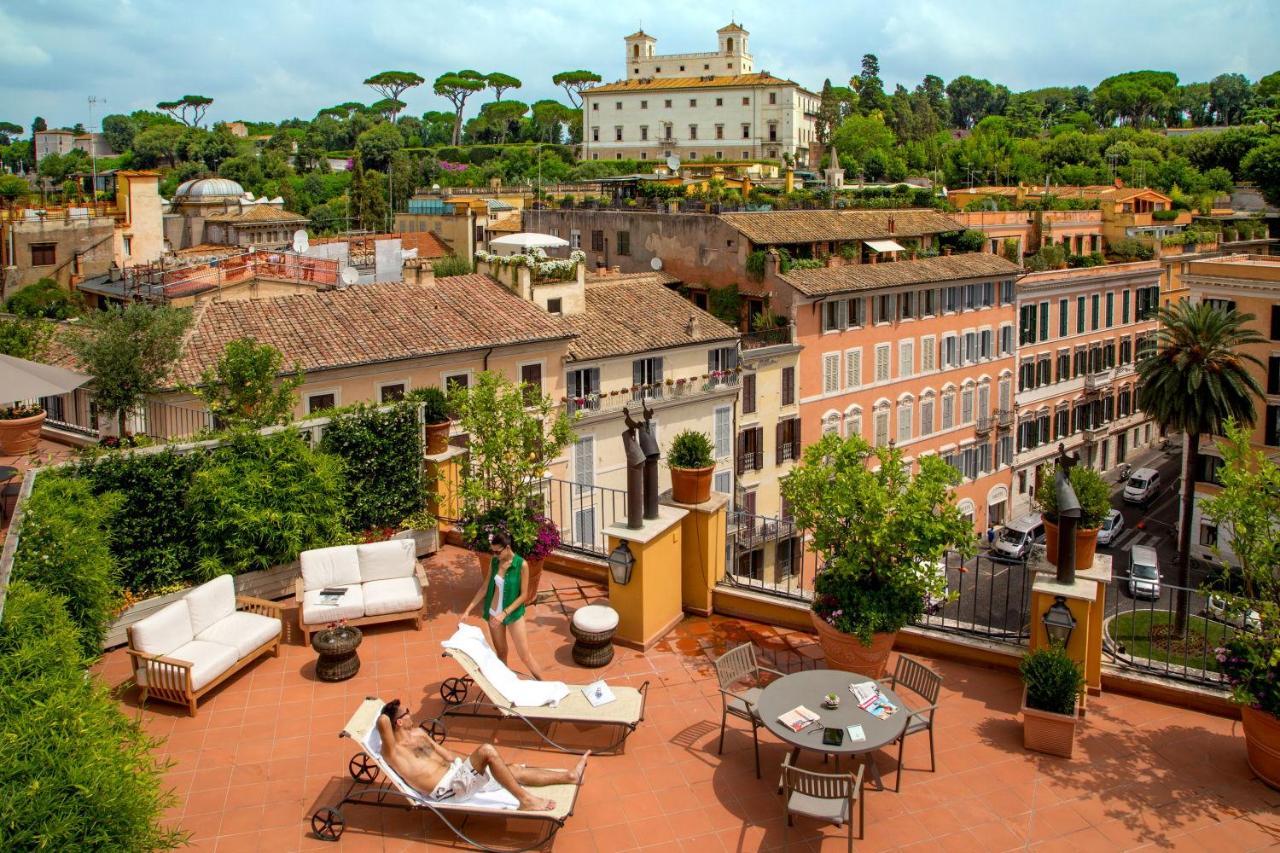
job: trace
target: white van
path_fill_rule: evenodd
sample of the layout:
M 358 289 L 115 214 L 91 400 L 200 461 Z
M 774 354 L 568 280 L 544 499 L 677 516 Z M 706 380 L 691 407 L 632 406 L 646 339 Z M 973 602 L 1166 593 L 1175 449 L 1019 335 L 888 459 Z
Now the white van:
M 1022 516 L 1012 521 L 1004 527 L 996 539 L 993 548 L 993 556 L 1014 560 L 1019 560 L 1027 557 L 1035 543 L 1042 540 L 1044 533 L 1043 517 L 1037 513 Z
M 1123 492 L 1123 497 L 1126 502 L 1139 504 L 1146 506 L 1155 498 L 1160 486 L 1160 474 L 1156 469 L 1148 468 L 1140 468 L 1132 473 L 1125 485 Z
M 1159 598 L 1161 591 L 1157 553 L 1153 547 L 1142 545 L 1135 545 L 1130 548 L 1131 558 L 1129 592 L 1135 598 L 1148 598 L 1154 600 Z

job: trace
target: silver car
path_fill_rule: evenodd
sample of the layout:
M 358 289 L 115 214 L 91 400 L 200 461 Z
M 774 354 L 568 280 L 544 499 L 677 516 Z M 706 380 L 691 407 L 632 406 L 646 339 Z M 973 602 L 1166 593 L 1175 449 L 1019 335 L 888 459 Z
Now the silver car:
M 1102 524 L 1098 532 L 1097 541 L 1098 545 L 1110 546 L 1124 529 L 1124 519 L 1119 510 L 1112 509 Z
M 1131 557 L 1129 592 L 1135 598 L 1159 599 L 1161 593 L 1159 568 L 1155 549 L 1144 545 L 1135 545 L 1130 549 Z

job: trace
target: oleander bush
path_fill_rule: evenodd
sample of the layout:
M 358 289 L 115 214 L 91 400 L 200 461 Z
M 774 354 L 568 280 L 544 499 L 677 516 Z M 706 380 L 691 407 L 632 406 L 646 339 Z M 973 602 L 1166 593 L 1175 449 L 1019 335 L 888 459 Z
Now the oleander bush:
M 402 403 L 381 411 L 373 405 L 364 405 L 338 416 L 326 427 L 319 449 L 343 460 L 345 464 L 348 522 L 350 529 L 356 531 L 397 526 L 400 521 L 422 507 L 427 497 L 423 468 L 423 434 L 417 420 L 416 406 L 411 403 Z M 437 391 L 432 397 L 438 405 L 444 402 L 437 389 L 427 389 Z

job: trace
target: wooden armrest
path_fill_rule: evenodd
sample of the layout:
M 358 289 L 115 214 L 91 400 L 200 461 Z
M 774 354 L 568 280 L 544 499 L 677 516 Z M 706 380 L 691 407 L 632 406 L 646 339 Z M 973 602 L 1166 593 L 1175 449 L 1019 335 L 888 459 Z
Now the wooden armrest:
M 428 581 L 425 570 L 421 562 L 416 562 L 414 574 L 418 579 L 422 587 L 427 587 L 429 582 Z
M 164 656 L 151 654 L 128 648 L 127 651 L 130 655 L 140 659 L 146 662 L 164 664 L 182 669 L 189 670 L 193 668 L 194 663 Z
M 252 596 L 238 595 L 236 598 L 237 608 L 267 616 L 275 618 L 282 618 L 283 605 L 272 601 Z

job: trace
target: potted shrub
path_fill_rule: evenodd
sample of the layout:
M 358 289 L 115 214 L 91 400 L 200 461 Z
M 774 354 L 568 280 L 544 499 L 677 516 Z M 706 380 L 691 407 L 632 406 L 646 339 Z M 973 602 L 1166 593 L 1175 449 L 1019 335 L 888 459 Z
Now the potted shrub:
M 435 516 L 428 507 L 424 506 L 405 518 L 400 523 L 400 531 L 395 534 L 395 538 L 412 538 L 415 543 L 415 554 L 419 557 L 425 556 L 435 552 L 438 548 L 437 521 Z
M 1203 502 L 1203 514 L 1220 530 L 1220 541 L 1234 553 L 1234 565 L 1225 562 L 1215 546 L 1215 555 L 1222 563 L 1222 574 L 1210 591 L 1223 601 L 1223 619 L 1239 627 L 1215 654 L 1218 666 L 1231 687 L 1232 697 L 1241 707 L 1247 762 L 1255 774 L 1270 787 L 1280 789 L 1280 648 L 1280 528 L 1280 466 L 1249 446 L 1250 431 L 1229 423 L 1227 441 L 1218 443 L 1225 463 L 1219 472 L 1221 491 Z
M 1078 463 L 1070 469 L 1069 480 L 1080 504 L 1081 514 L 1076 531 L 1075 570 L 1085 570 L 1091 567 L 1096 551 L 1098 530 L 1111 509 L 1109 487 L 1097 471 Z M 1036 504 L 1044 516 L 1046 559 L 1057 566 L 1059 534 L 1057 492 L 1054 486 L 1057 466 L 1048 466 L 1035 497 Z
M 1020 710 L 1023 716 L 1024 748 L 1068 758 L 1073 756 L 1075 731 L 1078 718 L 1078 700 L 1084 685 L 1084 674 L 1079 664 L 1057 643 L 1027 653 L 1018 666 L 1025 686 Z
M 918 472 L 913 475 L 900 450 L 892 447 L 873 448 L 860 437 L 829 435 L 804 450 L 801 462 L 782 483 L 782 492 L 790 506 L 798 528 L 808 532 L 821 566 L 815 578 L 811 619 L 830 668 L 854 671 L 876 679 L 882 676 L 898 630 L 922 617 L 930 604 L 946 600 L 946 576 L 936 568 L 953 549 L 966 558 L 974 552 L 974 528 L 956 506 L 953 488 L 959 481 L 959 473 L 936 456 L 920 457 Z
M 671 470 L 672 498 L 678 503 L 697 504 L 709 501 L 714 467 L 714 446 L 709 437 L 703 433 L 693 430 L 684 430 L 675 436 L 667 454 L 667 463 Z
M 16 403 L 10 406 L 0 408 L 0 451 L 7 455 L 17 455 L 27 453 L 34 449 L 39 440 L 41 429 L 47 415 L 43 408 L 37 404 Z
M 447 398 L 444 392 L 435 386 L 412 390 L 407 397 L 410 401 L 419 403 L 423 406 L 426 437 L 426 454 L 431 455 L 440 454 L 447 450 L 451 422 Z

